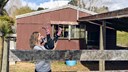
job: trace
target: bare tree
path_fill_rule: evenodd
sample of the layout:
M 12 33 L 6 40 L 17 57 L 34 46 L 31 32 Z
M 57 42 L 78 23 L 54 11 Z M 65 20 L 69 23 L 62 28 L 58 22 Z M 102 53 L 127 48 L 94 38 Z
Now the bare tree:
M 6 10 L 9 16 L 12 17 L 15 10 L 16 10 L 22 7 L 21 1 L 19 0 L 9 0 L 5 7 L 4 7 Z
M 3 10 L 4 12 L 4 7 L 9 0 L 0 0 L 0 16 L 4 14 L 4 13 Z
M 102 11 L 99 13 L 108 11 L 108 8 L 107 7 L 103 5 L 103 0 L 72 0 L 68 3 L 76 6 L 79 6 L 81 8 L 85 8 L 91 11 L 98 12 L 100 12 L 98 10 Z M 101 8 L 101 9 L 100 10 L 100 8 Z

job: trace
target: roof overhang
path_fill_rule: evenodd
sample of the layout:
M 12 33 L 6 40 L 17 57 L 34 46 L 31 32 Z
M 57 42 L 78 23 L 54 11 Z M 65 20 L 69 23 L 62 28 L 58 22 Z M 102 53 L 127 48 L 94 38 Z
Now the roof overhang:
M 79 20 L 77 21 L 82 22 L 87 22 L 91 24 L 93 24 L 91 22 L 98 24 L 102 24 L 102 21 L 105 21 L 107 26 L 115 29 L 116 30 L 127 31 L 128 33 L 128 8 L 125 8 L 123 9 L 110 12 L 103 13 L 90 16 L 79 18 Z
M 23 18 L 23 17 L 27 17 L 37 15 L 42 13 L 46 13 L 49 12 L 63 9 L 68 8 L 69 8 L 83 12 L 87 13 L 91 15 L 93 15 L 98 14 L 92 11 L 90 11 L 86 9 L 80 8 L 76 6 L 70 5 L 65 5 L 63 6 L 58 7 L 50 9 L 49 9 L 38 11 L 28 13 L 19 15 L 16 16 L 16 19 Z

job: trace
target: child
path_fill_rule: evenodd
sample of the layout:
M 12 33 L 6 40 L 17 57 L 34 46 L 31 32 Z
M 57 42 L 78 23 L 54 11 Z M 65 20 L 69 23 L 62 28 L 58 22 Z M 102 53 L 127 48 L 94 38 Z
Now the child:
M 56 46 L 54 46 L 58 39 L 61 34 L 62 30 L 63 29 L 59 27 L 59 29 L 57 35 L 52 39 L 50 36 L 50 32 L 47 26 L 47 28 L 41 27 L 44 29 L 45 29 L 47 37 L 42 39 L 42 40 L 41 44 L 45 42 L 44 47 L 47 49 L 52 49 Z M 47 41 L 46 42 L 46 40 L 47 40 Z

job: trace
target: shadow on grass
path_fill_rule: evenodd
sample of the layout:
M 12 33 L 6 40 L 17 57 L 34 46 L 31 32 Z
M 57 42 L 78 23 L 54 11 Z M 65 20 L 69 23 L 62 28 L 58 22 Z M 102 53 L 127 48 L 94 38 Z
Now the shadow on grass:
M 92 71 L 96 71 L 99 70 L 99 62 L 97 61 L 81 61 L 81 64 L 86 67 L 90 70 Z
M 105 70 L 128 70 L 128 61 L 105 61 Z M 86 67 L 92 71 L 98 71 L 99 69 L 99 62 L 97 61 L 81 61 L 81 64 Z

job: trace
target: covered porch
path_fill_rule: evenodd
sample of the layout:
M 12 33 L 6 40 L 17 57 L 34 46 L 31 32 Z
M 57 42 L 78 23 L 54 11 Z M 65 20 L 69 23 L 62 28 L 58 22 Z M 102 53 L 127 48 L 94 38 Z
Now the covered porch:
M 79 18 L 78 22 L 83 25 L 85 26 L 85 41 L 86 43 L 84 44 L 85 48 L 83 49 L 98 49 L 102 50 L 107 49 L 105 50 L 114 49 L 121 49 L 121 47 L 118 47 L 116 42 L 118 41 L 116 39 L 117 35 L 117 31 L 123 31 L 128 32 L 128 8 L 124 8 L 126 9 L 123 9 L 115 11 L 104 13 L 90 16 L 86 17 Z M 126 47 L 125 49 L 127 49 Z
M 89 34 L 94 38 L 90 38 L 95 41 L 89 45 L 94 46 L 93 44 L 97 42 L 98 42 L 97 46 L 98 46 L 99 51 L 105 51 L 107 49 L 118 49 L 118 47 L 116 45 L 116 31 L 123 31 L 128 32 L 128 8 L 124 8 L 126 9 L 123 9 L 115 11 L 103 13 L 99 14 L 86 17 L 79 18 L 78 22 L 80 22 L 80 23 L 85 25 L 85 38 L 86 44 L 84 45 L 87 49 L 88 47 L 88 45 L 89 41 L 88 43 L 89 37 L 88 39 L 89 35 L 87 33 L 91 32 L 88 28 L 89 26 L 87 25 L 92 25 L 96 27 L 90 27 L 93 33 L 94 32 L 98 32 L 96 33 Z M 99 70 L 100 72 L 104 72 L 105 70 L 105 66 L 106 60 L 102 59 L 100 59 L 99 62 Z M 112 50 L 115 51 L 117 50 Z M 98 29 L 95 29 L 96 28 Z

